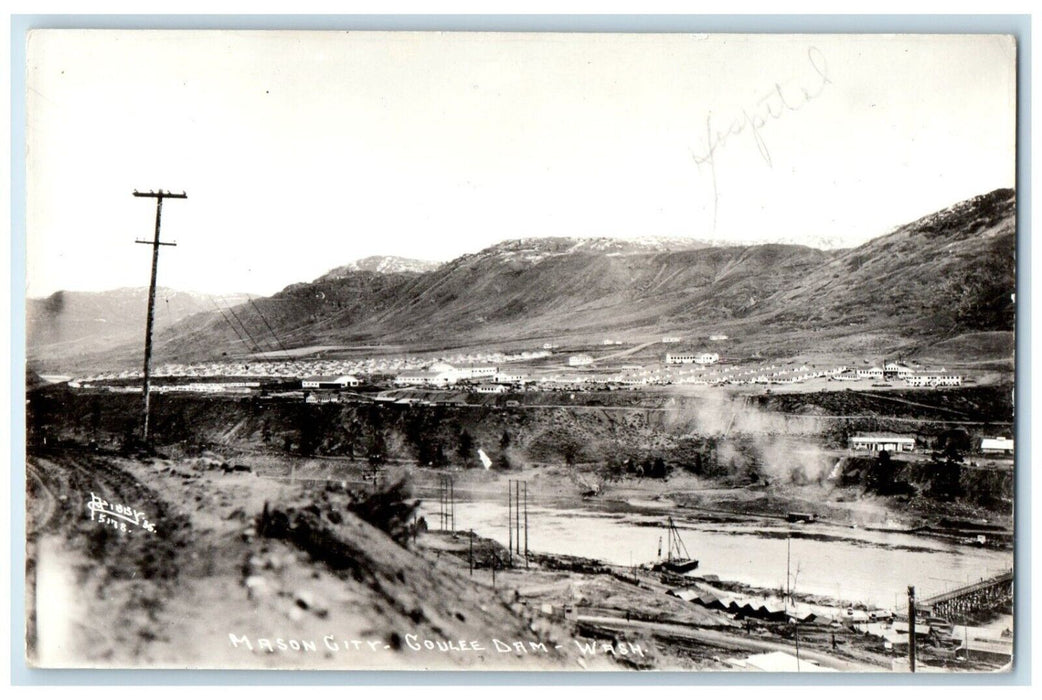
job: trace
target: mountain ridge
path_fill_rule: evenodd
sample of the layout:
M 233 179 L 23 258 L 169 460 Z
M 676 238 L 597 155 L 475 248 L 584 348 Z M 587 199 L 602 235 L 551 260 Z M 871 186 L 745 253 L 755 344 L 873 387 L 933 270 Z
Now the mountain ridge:
M 156 334 L 157 355 L 174 362 L 215 356 L 243 356 L 284 346 L 389 344 L 407 347 L 496 346 L 542 338 L 591 342 L 608 334 L 634 343 L 670 333 L 693 337 L 721 331 L 740 339 L 731 351 L 755 354 L 797 352 L 809 346 L 840 352 L 889 352 L 897 348 L 925 347 L 969 333 L 1012 332 L 1015 312 L 1010 296 L 1015 286 L 1015 193 L 1007 188 L 980 195 L 901 226 L 856 248 L 828 250 L 782 243 L 714 246 L 692 239 L 514 238 L 440 264 L 427 272 L 354 270 L 290 286 L 274 295 L 240 307 L 244 322 L 256 331 L 257 344 L 236 336 L 227 320 L 211 313 L 192 316 Z
M 359 259 L 334 268 L 315 280 L 335 279 L 353 272 L 398 273 L 407 272 L 422 273 L 432 271 L 444 263 L 389 255 L 375 255 Z

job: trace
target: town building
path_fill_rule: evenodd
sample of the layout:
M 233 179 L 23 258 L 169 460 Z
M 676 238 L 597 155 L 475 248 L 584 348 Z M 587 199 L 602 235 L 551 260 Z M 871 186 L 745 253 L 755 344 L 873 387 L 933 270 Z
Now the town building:
M 457 381 L 464 380 L 489 379 L 495 377 L 499 370 L 496 366 L 477 366 L 454 368 L 450 365 L 442 363 L 445 366 L 438 368 L 443 371 L 455 374 Z
M 901 364 L 893 362 L 886 362 L 884 365 L 884 375 L 886 378 L 890 378 L 894 377 L 902 379 L 913 376 L 914 371 L 910 368 Z
M 915 448 L 915 438 L 891 433 L 861 433 L 850 438 L 850 449 L 857 451 L 869 451 L 873 452 L 886 451 L 891 453 L 898 452 L 912 452 Z
M 462 381 L 489 380 L 495 378 L 499 370 L 494 366 L 477 366 L 457 368 L 448 363 L 442 362 L 432 363 L 426 370 L 399 373 L 394 380 L 395 384 L 401 386 L 419 385 L 428 386 L 446 386 L 456 384 Z
M 906 377 L 905 381 L 908 386 L 915 387 L 920 387 L 929 386 L 933 387 L 942 386 L 961 386 L 963 382 L 962 376 L 958 375 L 935 373 L 924 373 Z
M 982 438 L 980 446 L 980 450 L 983 454 L 1002 455 L 1008 455 L 1012 456 L 1014 453 L 1014 440 L 1002 437 L 996 438 Z
M 719 353 L 679 354 L 667 353 L 666 358 L 666 364 L 700 364 L 705 365 L 714 364 L 719 361 Z
M 661 342 L 665 344 L 673 344 L 681 342 L 681 338 L 678 336 L 664 336 Z
M 592 356 L 588 354 L 578 354 L 568 357 L 568 366 L 584 366 L 592 364 L 594 360 Z
M 505 393 L 509 390 L 507 386 L 500 384 L 482 384 L 475 388 L 478 393 L 483 393 L 494 394 Z
M 709 336 L 709 341 L 721 341 L 728 340 L 729 336 L 725 334 L 713 334 Z
M 395 385 L 402 386 L 447 386 L 456 382 L 456 376 L 454 371 L 444 371 L 440 372 L 424 371 L 414 371 L 412 372 L 405 372 L 397 375 L 393 381 Z
M 345 375 L 341 376 L 315 376 L 304 378 L 301 384 L 303 389 L 340 389 L 359 386 L 360 382 L 357 378 L 351 375 Z
M 521 384 L 529 381 L 527 375 L 525 375 L 520 373 L 501 371 L 494 374 L 493 381 L 505 384 Z

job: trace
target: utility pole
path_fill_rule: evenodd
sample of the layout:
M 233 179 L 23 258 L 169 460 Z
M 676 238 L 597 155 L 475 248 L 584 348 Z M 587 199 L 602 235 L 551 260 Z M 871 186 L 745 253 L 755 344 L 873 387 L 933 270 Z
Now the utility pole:
M 916 650 L 915 633 L 916 619 L 915 596 L 915 586 L 908 586 L 908 626 L 909 664 L 910 672 L 914 673 L 916 669 Z
M 524 484 L 524 544 L 525 562 L 526 570 L 528 567 L 529 550 L 528 547 L 528 515 L 527 492 L 527 480 Z
M 791 549 L 791 532 L 787 537 L 787 564 L 786 587 L 786 610 L 791 602 L 791 576 L 790 571 Z
M 795 620 L 794 628 L 795 632 L 796 663 L 796 668 L 797 672 L 800 672 L 800 650 L 799 635 L 798 618 L 794 618 Z
M 164 198 L 187 199 L 186 193 L 177 194 L 160 190 L 153 192 L 140 192 L 136 190 L 132 193 L 134 197 L 146 197 L 156 199 L 156 213 L 154 235 L 153 240 L 136 240 L 135 243 L 151 245 L 153 249 L 147 313 L 143 378 L 143 439 L 146 445 L 149 443 L 150 389 L 152 339 L 159 245 L 176 246 L 176 243 L 160 242 L 160 230 L 162 206 Z

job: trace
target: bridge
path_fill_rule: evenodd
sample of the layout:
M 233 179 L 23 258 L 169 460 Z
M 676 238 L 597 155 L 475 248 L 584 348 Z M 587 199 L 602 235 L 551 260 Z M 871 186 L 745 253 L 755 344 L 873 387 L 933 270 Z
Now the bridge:
M 935 616 L 950 620 L 956 615 L 968 614 L 994 608 L 1011 602 L 1013 591 L 1013 571 L 1011 570 L 996 576 L 917 601 L 917 608 L 928 611 Z

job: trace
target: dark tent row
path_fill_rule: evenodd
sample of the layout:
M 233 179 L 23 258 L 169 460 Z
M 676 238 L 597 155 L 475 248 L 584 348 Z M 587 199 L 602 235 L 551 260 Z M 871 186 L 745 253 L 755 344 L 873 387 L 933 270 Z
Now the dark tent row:
M 699 592 L 694 589 L 669 591 L 669 594 L 688 602 L 700 605 L 709 609 L 715 609 L 728 612 L 743 618 L 752 618 L 770 621 L 784 621 L 791 618 L 796 619 L 801 622 L 812 622 L 816 617 L 814 613 L 807 610 L 803 611 L 793 610 L 787 612 L 784 603 L 780 601 L 753 601 L 752 599 L 720 598 L 708 592 Z

